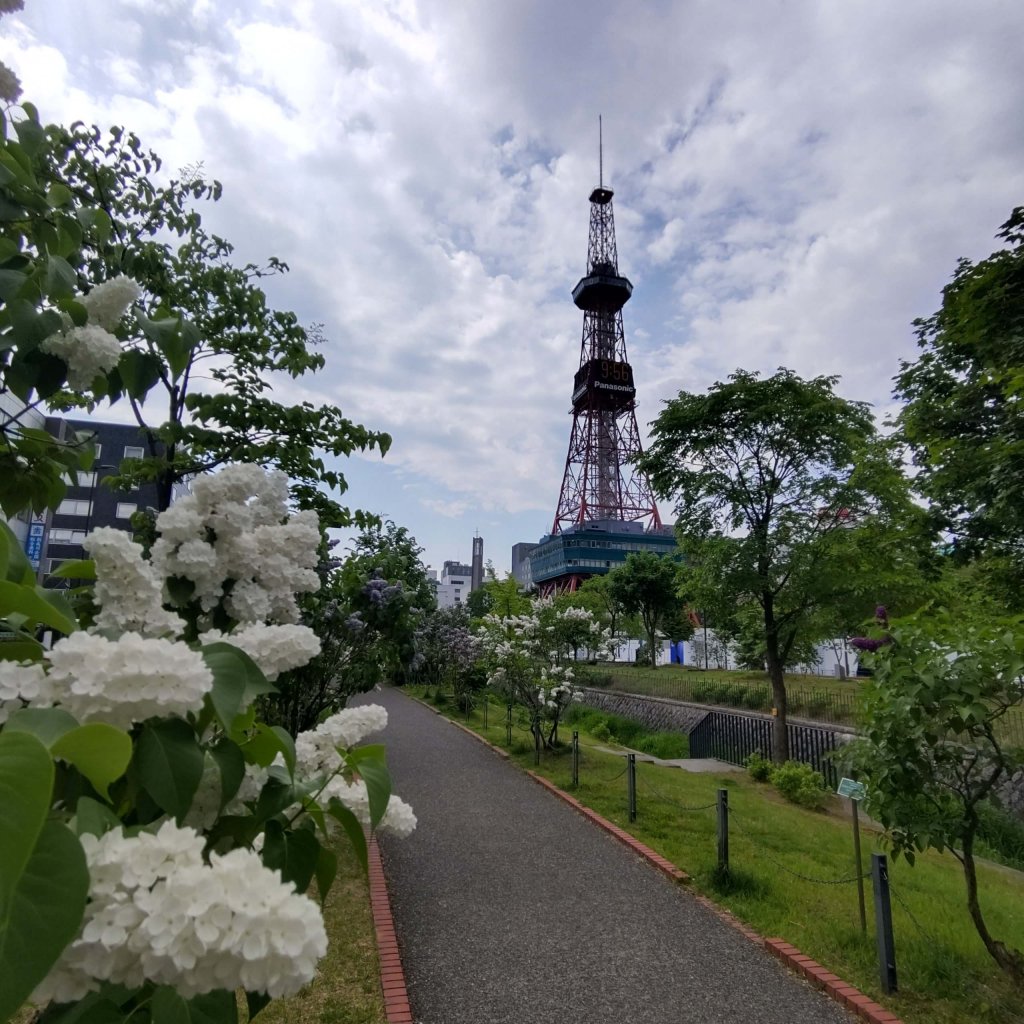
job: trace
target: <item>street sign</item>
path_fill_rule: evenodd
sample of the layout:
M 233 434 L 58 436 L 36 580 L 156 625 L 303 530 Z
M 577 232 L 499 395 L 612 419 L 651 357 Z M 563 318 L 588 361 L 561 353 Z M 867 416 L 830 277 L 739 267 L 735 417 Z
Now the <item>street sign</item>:
M 848 778 L 843 778 L 840 782 L 837 791 L 838 795 L 848 798 L 855 801 L 861 801 L 866 795 L 866 788 L 864 784 Z

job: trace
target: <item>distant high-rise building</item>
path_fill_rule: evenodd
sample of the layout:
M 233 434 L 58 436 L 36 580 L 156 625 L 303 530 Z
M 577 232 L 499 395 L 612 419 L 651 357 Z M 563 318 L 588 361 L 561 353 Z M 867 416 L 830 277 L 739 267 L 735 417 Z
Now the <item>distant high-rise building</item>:
M 479 589 L 483 584 L 484 567 L 483 554 L 483 538 L 478 535 L 473 537 L 472 544 L 471 591 Z

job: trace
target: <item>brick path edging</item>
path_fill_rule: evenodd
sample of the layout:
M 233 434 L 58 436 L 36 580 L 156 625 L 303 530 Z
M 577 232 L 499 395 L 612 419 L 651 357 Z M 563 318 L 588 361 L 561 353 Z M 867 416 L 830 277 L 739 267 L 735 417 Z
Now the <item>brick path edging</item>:
M 813 986 L 870 1024 L 903 1024 L 901 1019 L 805 955 L 796 947 L 780 938 L 765 938 L 744 924 L 729 911 L 702 894 L 690 893 L 696 900 L 750 941 L 762 946 L 791 970 L 801 975 Z M 689 884 L 690 876 L 652 849 L 545 778 L 527 769 L 527 775 L 633 851 L 672 880 Z M 462 723 L 447 717 L 438 709 L 417 698 L 413 698 L 508 761 L 510 754 Z
M 380 979 L 383 995 L 386 1024 L 413 1024 L 414 1020 L 409 1003 L 404 970 L 401 960 L 379 847 L 376 837 L 372 835 L 368 844 L 368 866 L 370 902 L 379 958 Z

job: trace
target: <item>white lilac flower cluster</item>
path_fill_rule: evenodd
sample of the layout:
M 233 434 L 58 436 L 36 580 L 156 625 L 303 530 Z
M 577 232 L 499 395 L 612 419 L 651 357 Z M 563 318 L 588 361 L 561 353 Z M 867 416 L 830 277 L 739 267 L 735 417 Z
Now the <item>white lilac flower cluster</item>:
M 246 989 L 276 998 L 293 995 L 314 977 L 317 961 L 326 953 L 327 940 L 322 917 L 315 903 L 281 880 L 280 874 L 265 867 L 254 852 L 240 848 L 224 855 L 211 854 L 209 865 L 203 862 L 204 839 L 192 829 L 166 822 L 155 835 L 144 833 L 130 838 L 115 830 L 99 838 L 86 834 L 81 837 L 90 875 L 89 898 L 81 931 L 31 997 L 34 1003 L 76 1001 L 106 981 L 135 988 L 148 981 L 172 986 L 186 999 L 216 990 Z
M 156 572 L 164 579 L 183 578 L 194 584 L 191 599 L 197 599 L 204 612 L 210 612 L 221 602 L 229 615 L 240 623 L 295 623 L 300 616 L 295 594 L 318 590 L 320 581 L 316 571 L 320 533 L 316 513 L 304 510 L 289 517 L 287 477 L 279 471 L 267 472 L 255 465 L 239 464 L 197 480 L 191 493 L 160 514 L 156 525 L 158 536 L 151 555 Z M 169 592 L 164 599 L 174 605 Z
M 387 723 L 387 710 L 378 705 L 365 705 L 344 709 L 322 722 L 314 729 L 300 734 L 296 739 L 296 774 L 302 777 L 325 777 L 327 781 L 317 800 L 323 807 L 335 797 L 356 816 L 367 828 L 371 824 L 368 793 L 365 783 L 358 779 L 348 781 L 341 774 L 345 761 L 340 749 L 356 745 L 369 736 L 384 729 Z M 391 794 L 385 815 L 378 827 L 405 837 L 416 828 L 416 818 L 409 804 L 397 796 Z
M 236 629 L 228 635 L 211 630 L 201 636 L 205 645 L 220 640 L 239 648 L 254 661 L 267 679 L 273 681 L 283 672 L 305 665 L 321 651 L 321 641 L 314 631 L 307 626 L 295 624 L 277 625 L 268 625 L 261 623 L 250 623 Z
M 132 631 L 150 637 L 180 636 L 185 625 L 181 617 L 163 607 L 163 582 L 150 562 L 144 558 L 142 548 L 126 531 L 104 527 L 92 531 L 83 542 L 84 548 L 94 561 L 96 569 L 95 599 L 100 608 L 95 623 L 95 630 L 110 635 Z
M 88 321 L 84 326 L 76 326 L 66 316 L 64 329 L 45 339 L 39 346 L 42 351 L 58 357 L 66 363 L 68 370 L 68 382 L 72 388 L 89 390 L 98 375 L 112 370 L 118 363 L 122 352 L 121 343 L 111 332 L 131 305 L 141 296 L 141 289 L 135 281 L 122 275 L 97 285 L 86 295 L 78 298 L 87 311 Z
M 38 705 L 49 706 L 52 702 L 52 687 L 42 667 L 37 664 L 22 664 L 3 659 L 0 663 L 0 725 L 6 722 L 11 713 L 27 705 Z
M 22 707 L 51 707 L 59 704 L 80 722 L 99 721 L 127 729 L 135 722 L 157 715 L 184 714 L 198 709 L 213 683 L 213 675 L 200 654 L 186 645 L 161 638 L 148 638 L 129 632 L 115 639 L 80 631 L 60 640 L 47 655 L 48 673 L 41 664 L 18 665 L 12 662 L 0 662 L 0 723 L 6 720 L 12 710 Z
M 181 643 L 162 638 L 147 638 L 134 633 L 126 633 L 116 639 L 80 631 L 60 640 L 47 655 L 49 663 L 47 703 L 57 702 L 81 722 L 97 720 L 127 729 L 134 723 L 155 715 L 182 715 L 198 709 L 213 684 L 213 675 L 200 653 Z

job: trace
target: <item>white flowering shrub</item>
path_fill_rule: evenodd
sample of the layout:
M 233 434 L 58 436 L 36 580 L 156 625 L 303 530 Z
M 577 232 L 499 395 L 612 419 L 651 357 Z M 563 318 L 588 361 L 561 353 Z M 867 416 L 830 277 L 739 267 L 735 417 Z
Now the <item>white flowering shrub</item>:
M 43 1009 L 43 1022 L 57 1024 L 91 1006 L 106 1020 L 128 1019 L 145 1006 L 150 1016 L 236 1021 L 235 990 L 246 990 L 253 1013 L 270 998 L 294 994 L 312 979 L 327 942 L 319 905 L 305 894 L 313 878 L 325 897 L 337 867 L 329 841 L 339 826 L 366 862 L 366 830 L 383 829 L 406 837 L 417 825 L 412 808 L 392 793 L 382 747 L 358 745 L 386 727 L 387 711 L 374 705 L 344 709 L 297 737 L 256 720 L 256 697 L 273 692 L 276 675 L 303 665 L 319 652 L 320 641 L 310 628 L 295 623 L 296 595 L 315 589 L 319 530 L 315 515 L 287 512 L 287 480 L 280 474 L 241 464 L 196 482 L 193 495 L 156 517 L 156 540 L 148 553 L 125 533 L 98 529 L 85 542 L 93 561 L 68 568 L 74 578 L 95 578 L 91 612 L 80 619 L 64 595 L 40 588 L 13 534 L 0 527 L 0 586 L 7 626 L 15 637 L 0 648 L 0 927 L 0 1020 L 26 1000 Z M 130 288 L 98 297 L 89 312 L 101 322 L 115 318 Z M 45 626 L 59 636 L 48 651 L 34 637 Z
M 584 645 L 598 656 L 607 656 L 611 638 L 586 610 L 576 608 L 556 609 L 550 600 L 534 599 L 530 614 L 514 616 L 484 616 L 478 634 L 489 670 L 488 685 L 504 695 L 508 702 L 525 705 L 530 716 L 531 729 L 538 744 L 550 748 L 557 741 L 559 724 L 567 707 L 581 696 L 572 684 L 573 674 L 567 651 Z

